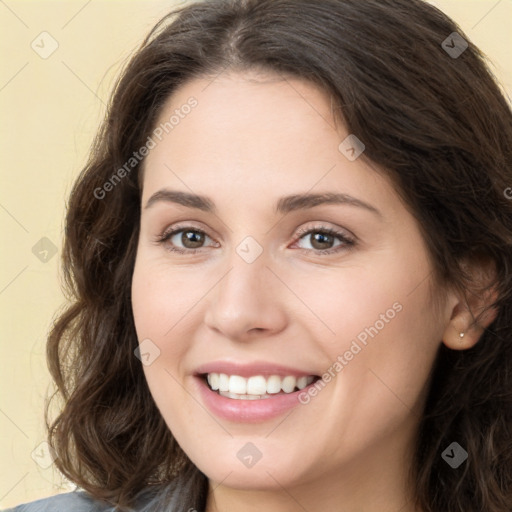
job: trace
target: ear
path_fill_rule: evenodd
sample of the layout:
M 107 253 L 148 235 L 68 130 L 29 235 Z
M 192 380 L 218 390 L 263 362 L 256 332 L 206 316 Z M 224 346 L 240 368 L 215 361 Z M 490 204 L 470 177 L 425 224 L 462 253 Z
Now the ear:
M 463 268 L 471 284 L 470 288 L 463 291 L 452 291 L 453 296 L 451 317 L 443 336 L 443 343 L 449 348 L 455 350 L 463 350 L 473 347 L 478 341 L 488 326 L 496 319 L 498 311 L 494 304 L 499 296 L 494 284 L 496 275 L 493 264 L 480 262 L 471 264 L 464 263 Z

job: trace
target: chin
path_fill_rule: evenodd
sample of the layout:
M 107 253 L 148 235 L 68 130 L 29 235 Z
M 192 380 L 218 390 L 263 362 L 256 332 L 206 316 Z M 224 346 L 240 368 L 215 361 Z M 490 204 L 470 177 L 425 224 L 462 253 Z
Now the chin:
M 292 457 L 287 461 L 283 453 L 278 456 L 266 454 L 263 446 L 259 456 L 249 440 L 243 440 L 239 438 L 235 438 L 226 443 L 218 443 L 213 446 L 198 448 L 195 444 L 192 450 L 185 451 L 197 468 L 213 482 L 232 488 L 243 490 L 276 490 L 292 486 L 299 480 L 302 480 L 301 475 L 297 474 L 297 463 L 292 461 Z M 304 472 L 304 468 L 300 469 Z

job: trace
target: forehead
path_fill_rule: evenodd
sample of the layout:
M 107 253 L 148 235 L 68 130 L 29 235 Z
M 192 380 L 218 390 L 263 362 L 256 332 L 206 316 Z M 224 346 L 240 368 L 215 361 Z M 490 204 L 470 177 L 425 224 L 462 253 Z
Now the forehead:
M 253 157 L 256 161 L 271 153 L 274 158 L 278 150 L 289 158 L 296 150 L 299 143 L 307 148 L 319 143 L 319 139 L 329 133 L 335 144 L 339 138 L 330 111 L 330 101 L 325 93 L 310 83 L 293 78 L 284 78 L 273 76 L 257 77 L 231 73 L 217 78 L 199 78 L 186 83 L 176 90 L 168 99 L 161 110 L 157 125 L 164 128 L 163 140 L 152 154 L 158 154 L 186 142 L 188 147 L 198 151 L 189 152 L 188 157 L 227 156 L 231 158 Z M 197 104 L 194 108 L 187 107 L 192 100 Z
M 385 186 L 385 179 L 361 159 L 350 161 L 340 152 L 340 144 L 349 134 L 342 124 L 334 121 L 331 98 L 327 93 L 310 82 L 290 77 L 252 75 L 231 73 L 215 78 L 198 78 L 184 84 L 169 97 L 161 111 L 156 127 L 164 128 L 161 137 L 144 162 L 144 177 L 143 198 L 147 198 L 159 188 L 169 186 L 213 196 L 224 192 L 227 198 L 239 196 L 262 198 L 296 192 L 303 192 L 315 188 L 359 195 L 363 192 L 370 200 L 375 186 Z
M 164 127 L 174 115 L 171 130 L 162 136 L 173 135 L 174 140 L 183 139 L 202 148 L 215 154 L 222 153 L 231 146 L 230 156 L 242 155 L 241 150 L 245 153 L 256 150 L 260 159 L 277 146 L 289 158 L 299 142 L 307 147 L 319 142 L 319 138 L 328 134 L 336 142 L 339 138 L 330 109 L 331 99 L 320 89 L 313 84 L 296 78 L 271 75 L 257 76 L 251 74 L 231 73 L 215 78 L 198 78 L 184 84 L 169 97 L 160 114 L 157 124 Z M 189 111 L 187 104 L 193 99 L 198 104 Z

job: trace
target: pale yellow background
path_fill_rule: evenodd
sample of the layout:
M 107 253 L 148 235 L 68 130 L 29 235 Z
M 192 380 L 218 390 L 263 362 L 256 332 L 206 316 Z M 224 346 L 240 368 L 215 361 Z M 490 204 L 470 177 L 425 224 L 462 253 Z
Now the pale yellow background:
M 0 73 L 1 157 L 0 222 L 3 235 L 0 272 L 1 356 L 2 366 L 0 378 L 0 509 L 64 491 L 67 487 L 53 465 L 45 469 L 34 462 L 31 453 L 46 438 L 43 426 L 43 403 L 49 384 L 45 358 L 45 336 L 57 309 L 63 302 L 58 279 L 59 253 L 44 264 L 32 252 L 32 247 L 43 237 L 48 237 L 60 251 L 65 201 L 75 177 L 83 164 L 119 67 L 158 19 L 177 1 L 28 1 L 0 0 L 0 34 L 2 62 Z M 512 0 L 436 0 L 435 4 L 456 20 L 467 34 L 492 60 L 495 72 L 510 97 L 512 89 Z M 43 60 L 30 46 L 43 30 L 47 32 L 60 44 L 56 52 Z M 34 458 L 45 463 L 45 456 L 39 447 Z

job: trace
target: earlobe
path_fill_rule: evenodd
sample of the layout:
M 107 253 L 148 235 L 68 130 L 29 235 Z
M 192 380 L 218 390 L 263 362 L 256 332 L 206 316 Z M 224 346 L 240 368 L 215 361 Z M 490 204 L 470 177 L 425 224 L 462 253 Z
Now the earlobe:
M 464 350 L 473 347 L 478 341 L 486 329 L 496 318 L 498 313 L 497 308 L 491 305 L 496 301 L 496 293 L 492 290 L 479 296 L 474 296 L 468 301 L 460 300 L 453 309 L 451 318 L 443 336 L 443 343 L 449 348 L 455 350 Z

